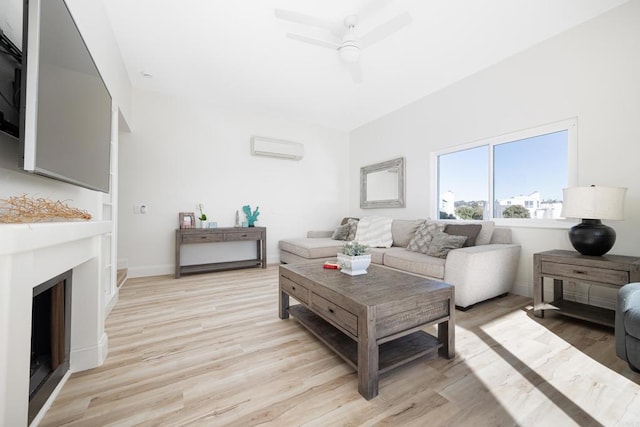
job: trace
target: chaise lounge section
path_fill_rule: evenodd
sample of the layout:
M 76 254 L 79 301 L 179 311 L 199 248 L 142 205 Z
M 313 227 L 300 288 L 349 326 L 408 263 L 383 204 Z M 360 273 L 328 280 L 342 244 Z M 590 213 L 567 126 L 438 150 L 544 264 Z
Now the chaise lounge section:
M 504 227 L 496 227 L 494 221 L 455 221 L 455 225 L 462 224 L 477 224 L 481 226 L 474 245 L 451 250 L 443 258 L 407 249 L 415 240 L 416 232 L 430 225 L 441 228 L 454 223 L 449 221 L 414 220 L 392 219 L 391 224 L 391 233 L 394 243 L 389 247 L 374 247 L 370 249 L 372 263 L 446 282 L 455 286 L 455 303 L 458 308 L 466 309 L 479 302 L 508 293 L 514 284 L 521 246 L 512 243 L 511 230 Z M 279 242 L 280 262 L 292 264 L 320 260 L 335 259 L 337 253 L 341 251 L 345 241 L 332 239 L 333 231 L 309 231 L 306 238 L 283 239 Z M 344 218 L 341 224 L 347 224 L 348 218 Z

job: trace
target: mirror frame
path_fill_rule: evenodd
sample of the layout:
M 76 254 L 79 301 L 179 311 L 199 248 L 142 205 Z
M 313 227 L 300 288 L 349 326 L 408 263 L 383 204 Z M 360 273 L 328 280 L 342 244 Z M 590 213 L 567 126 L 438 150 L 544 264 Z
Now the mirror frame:
M 361 167 L 360 172 L 360 207 L 364 209 L 375 208 L 405 208 L 405 166 L 404 157 L 387 161 L 367 166 Z M 398 168 L 398 199 L 376 200 L 367 200 L 367 174 L 388 170 L 393 168 Z

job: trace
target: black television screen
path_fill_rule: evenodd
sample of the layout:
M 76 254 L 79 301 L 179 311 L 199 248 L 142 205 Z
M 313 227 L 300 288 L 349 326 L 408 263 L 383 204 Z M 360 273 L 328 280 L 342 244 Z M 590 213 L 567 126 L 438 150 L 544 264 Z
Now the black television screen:
M 21 52 L 12 40 L 0 28 L 0 131 L 4 132 L 16 138 L 19 136 L 20 113 L 21 58 L 22 58 Z
M 111 113 L 112 103 L 110 95 L 64 0 L 25 0 L 25 13 L 29 17 L 25 24 L 23 47 L 23 65 L 26 69 L 23 87 L 25 93 L 22 131 L 20 141 L 24 148 L 23 166 L 25 170 L 103 192 L 109 192 L 110 176 Z

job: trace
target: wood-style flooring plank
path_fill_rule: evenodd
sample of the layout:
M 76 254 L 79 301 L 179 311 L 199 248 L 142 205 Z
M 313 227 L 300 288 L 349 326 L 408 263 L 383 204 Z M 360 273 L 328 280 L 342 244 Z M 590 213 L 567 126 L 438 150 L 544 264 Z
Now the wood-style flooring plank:
M 603 425 L 640 426 L 640 376 L 615 356 L 613 329 L 558 316 L 532 317 L 531 299 L 513 295 L 482 303 L 465 312 L 456 312 L 456 358 L 449 360 L 433 356 L 417 360 L 381 376 L 379 396 L 368 402 L 357 392 L 357 376 L 350 367 L 293 319 L 278 319 L 278 269 L 274 268 L 220 272 L 176 278 L 168 276 L 127 280 L 106 323 L 110 351 L 102 367 L 73 374 L 42 421 L 41 426 L 144 426 L 223 425 L 326 426 L 340 425 L 475 426 Z M 436 334 L 434 326 L 424 330 Z

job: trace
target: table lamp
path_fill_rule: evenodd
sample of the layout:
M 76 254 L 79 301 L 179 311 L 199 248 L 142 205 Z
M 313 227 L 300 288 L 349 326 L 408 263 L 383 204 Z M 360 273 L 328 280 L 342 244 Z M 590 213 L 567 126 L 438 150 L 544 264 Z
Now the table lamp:
M 561 216 L 568 218 L 578 218 L 583 221 L 569 229 L 569 238 L 574 248 L 583 255 L 600 256 L 608 252 L 614 245 L 617 236 L 613 228 L 603 224 L 600 220 L 624 220 L 624 200 L 627 189 L 619 187 L 592 186 L 588 187 L 572 187 L 563 189 L 563 206 Z

